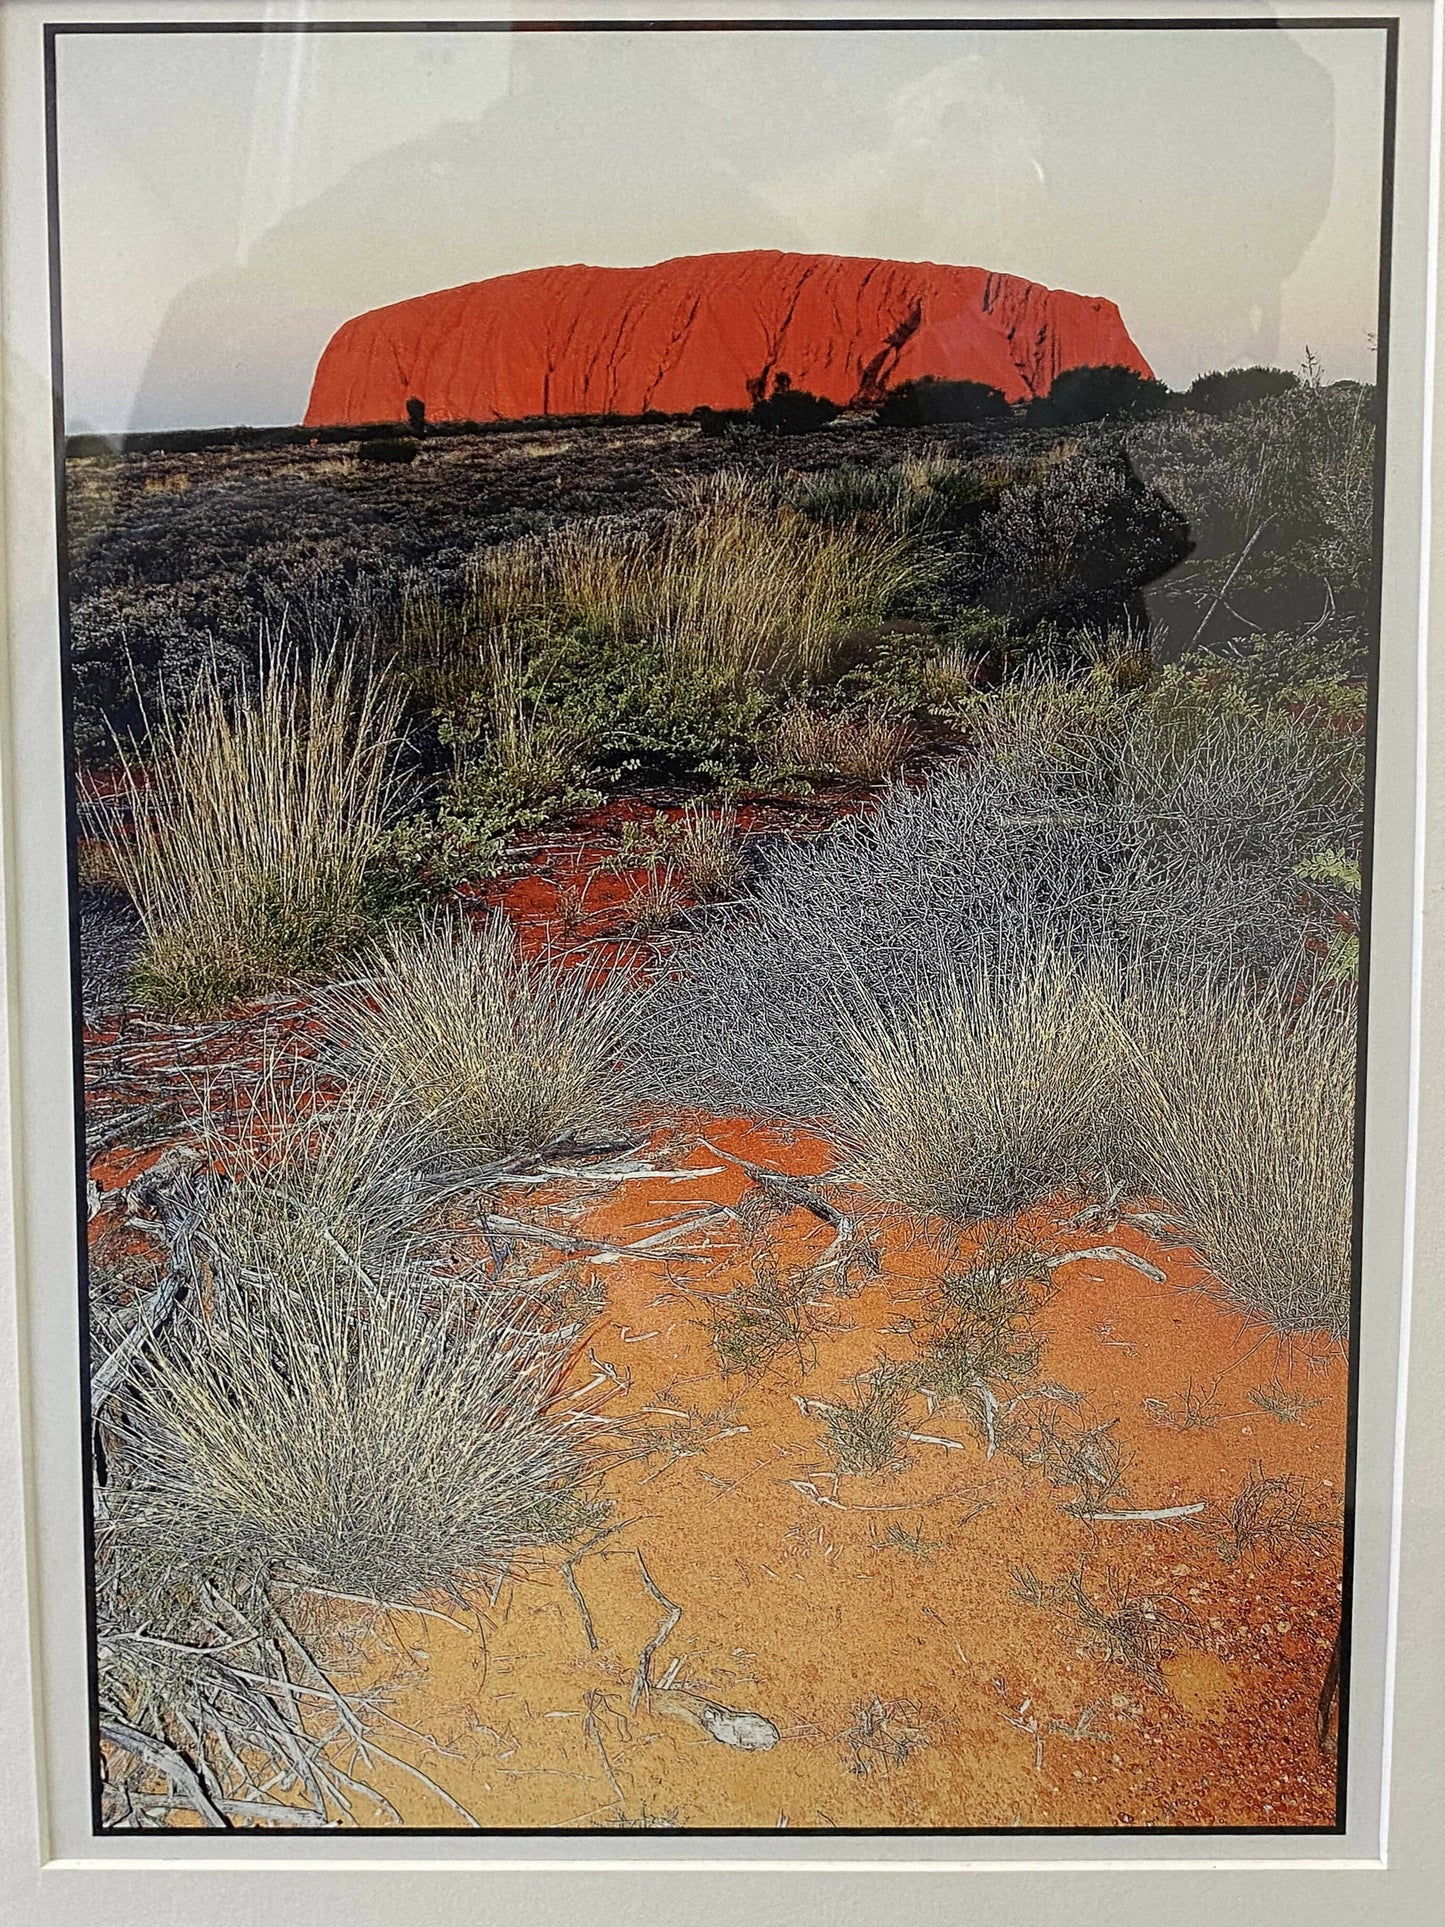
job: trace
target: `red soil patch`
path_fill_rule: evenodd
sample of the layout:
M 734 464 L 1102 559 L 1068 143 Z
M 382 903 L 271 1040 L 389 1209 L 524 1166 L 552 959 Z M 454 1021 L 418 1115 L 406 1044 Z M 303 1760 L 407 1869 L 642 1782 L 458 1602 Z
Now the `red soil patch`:
M 1334 1768 L 1315 1743 L 1315 1708 L 1338 1618 L 1347 1370 L 1337 1348 L 1282 1345 L 1220 1305 L 1192 1253 L 1155 1244 L 1130 1228 L 1068 1232 L 1054 1211 L 1025 1228 L 1057 1250 L 1120 1243 L 1167 1274 L 1161 1285 L 1114 1261 L 1068 1264 L 1034 1328 L 1046 1341 L 1038 1379 L 1078 1395 L 1079 1424 L 1114 1422 L 1128 1481 L 1116 1509 L 1207 1506 L 1173 1523 L 1089 1522 L 1064 1509 L 1072 1497 L 1001 1449 L 993 1455 L 960 1406 L 911 1404 L 902 1467 L 890 1475 L 837 1476 L 815 1401 L 837 1401 L 883 1355 L 911 1357 L 944 1255 L 907 1223 L 878 1219 L 879 1274 L 853 1295 L 821 1296 L 809 1345 L 754 1376 L 723 1375 L 708 1332 L 708 1298 L 747 1279 L 761 1250 L 784 1269 L 816 1261 L 833 1234 L 801 1209 L 756 1232 L 724 1215 L 645 1255 L 595 1258 L 580 1269 L 608 1293 L 579 1370 L 620 1374 L 628 1388 L 605 1408 L 604 1436 L 655 1446 L 641 1459 L 618 1447 L 604 1483 L 618 1529 L 573 1567 L 595 1640 L 555 1559 L 507 1584 L 472 1632 L 403 1614 L 364 1629 L 352 1685 L 388 1684 L 397 1716 L 438 1741 L 416 1759 L 487 1827 L 638 1825 L 754 1828 L 1327 1826 L 1334 1822 Z M 689 1136 L 642 1154 L 672 1171 L 601 1194 L 581 1179 L 548 1194 L 549 1216 L 573 1233 L 629 1245 L 667 1220 L 744 1202 L 746 1174 Z M 1154 1682 L 1062 1607 L 1022 1604 L 1014 1577 L 1024 1565 L 1050 1583 L 1082 1568 L 1086 1595 L 1101 1606 L 1125 1589 L 1189 1620 L 1187 1634 L 1168 1636 Z M 1290 1479 L 1319 1536 L 1235 1553 L 1222 1514 L 1250 1479 Z M 724 1151 L 797 1174 L 826 1169 L 827 1145 L 731 1120 L 698 1120 L 698 1132 Z M 743 1752 L 717 1742 L 696 1724 L 694 1695 L 766 1717 L 782 1736 L 771 1750 Z M 667 1689 L 631 1705 L 640 1652 L 666 1617 L 643 1573 L 681 1614 L 650 1667 Z M 398 1780 L 384 1788 L 413 1824 L 448 1824 L 439 1802 Z

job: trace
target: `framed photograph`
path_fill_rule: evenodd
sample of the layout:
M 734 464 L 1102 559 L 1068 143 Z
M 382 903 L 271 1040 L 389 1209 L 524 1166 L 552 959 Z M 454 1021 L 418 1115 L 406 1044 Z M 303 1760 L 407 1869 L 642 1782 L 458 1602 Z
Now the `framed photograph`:
M 819 1919 L 1310 1918 L 1423 1922 L 1440 1872 L 1442 1566 L 1438 1301 L 1412 1289 L 1440 1238 L 1431 1078 L 1431 536 L 1442 4 L 704 5 L 4 4 L 0 9 L 7 934 L 15 1295 L 4 1795 L 7 1868 L 27 1925 L 115 1919 L 458 1921 L 507 1906 L 525 1920 Z

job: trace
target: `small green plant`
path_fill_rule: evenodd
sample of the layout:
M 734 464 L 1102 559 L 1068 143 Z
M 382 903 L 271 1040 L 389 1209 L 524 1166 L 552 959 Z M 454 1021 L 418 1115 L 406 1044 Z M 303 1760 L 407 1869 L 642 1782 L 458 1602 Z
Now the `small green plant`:
M 1308 1549 L 1337 1532 L 1337 1527 L 1313 1513 L 1309 1508 L 1304 1480 L 1290 1474 L 1268 1477 L 1257 1462 L 1239 1491 L 1206 1521 L 1219 1543 L 1222 1555 L 1229 1564 L 1248 1557 L 1253 1563 L 1295 1549 Z
M 1282 1423 L 1293 1424 L 1301 1423 L 1307 1412 L 1315 1408 L 1321 1401 L 1308 1399 L 1295 1388 L 1273 1381 L 1269 1386 L 1256 1387 L 1249 1394 L 1250 1403 Z
M 856 1397 L 819 1406 L 826 1440 L 841 1474 L 864 1476 L 896 1472 L 905 1462 L 901 1447 L 908 1406 L 916 1391 L 909 1369 L 886 1358 L 852 1381 Z
M 883 1698 L 876 1693 L 854 1705 L 852 1723 L 839 1737 L 851 1754 L 851 1772 L 866 1777 L 880 1768 L 885 1771 L 905 1764 L 915 1753 L 933 1745 L 938 1716 L 914 1698 Z
M 1110 1567 L 1104 1573 L 1103 1600 L 1096 1600 L 1090 1589 L 1086 1560 L 1054 1582 L 1046 1582 L 1028 1565 L 1015 1569 L 1012 1580 L 1015 1597 L 1031 1607 L 1065 1611 L 1107 1664 L 1126 1665 L 1159 1693 L 1166 1691 L 1160 1662 L 1183 1645 L 1196 1645 L 1201 1637 L 1197 1617 L 1185 1603 L 1166 1593 L 1135 1594 L 1129 1582 Z
M 824 1321 L 810 1298 L 816 1282 L 807 1270 L 784 1269 L 766 1252 L 754 1257 L 751 1276 L 731 1293 L 708 1300 L 707 1311 L 710 1336 L 724 1378 L 737 1372 L 754 1377 L 780 1356 L 791 1355 L 801 1370 L 809 1370 L 814 1358 L 814 1340 Z

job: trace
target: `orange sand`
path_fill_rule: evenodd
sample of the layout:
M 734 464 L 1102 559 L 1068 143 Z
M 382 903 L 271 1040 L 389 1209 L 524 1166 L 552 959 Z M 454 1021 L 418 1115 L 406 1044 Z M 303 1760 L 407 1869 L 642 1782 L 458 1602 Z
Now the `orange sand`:
M 1028 1227 L 1057 1250 L 1119 1243 L 1168 1273 L 1162 1286 L 1114 1261 L 1066 1264 L 1035 1328 L 1048 1339 L 1038 1379 L 1084 1395 L 1078 1416 L 1092 1425 L 1116 1418 L 1128 1492 L 1108 1504 L 1141 1509 L 1228 1500 L 1254 1471 L 1299 1478 L 1310 1514 L 1330 1528 L 1311 1542 L 1229 1561 L 1212 1512 L 1168 1524 L 1084 1521 L 1060 1508 L 1071 1498 L 1001 1450 L 993 1458 L 959 1406 L 910 1407 L 906 1465 L 894 1475 L 836 1476 L 818 1415 L 798 1401 L 835 1399 L 883 1354 L 909 1358 L 921 1299 L 944 1257 L 907 1224 L 871 1221 L 882 1269 L 855 1294 L 821 1299 L 822 1329 L 805 1359 L 782 1357 L 755 1379 L 720 1374 L 700 1293 L 728 1291 L 766 1239 L 781 1265 L 821 1256 L 832 1231 L 801 1209 L 757 1231 L 726 1215 L 649 1254 L 583 1265 L 608 1294 L 579 1363 L 579 1384 L 614 1371 L 626 1385 L 602 1410 L 604 1439 L 702 1414 L 712 1437 L 692 1456 L 615 1457 L 603 1480 L 616 1529 L 573 1568 L 597 1641 L 594 1651 L 557 1556 L 542 1561 L 451 1622 L 398 1610 L 383 1621 L 328 1617 L 329 1631 L 352 1651 L 348 1688 L 385 1688 L 389 1713 L 435 1744 L 393 1732 L 392 1744 L 487 1827 L 902 1828 L 1324 1826 L 1334 1824 L 1334 1766 L 1315 1743 L 1315 1708 L 1338 1618 L 1347 1368 L 1337 1347 L 1284 1346 L 1217 1302 L 1194 1256 L 1123 1226 L 1060 1230 L 1061 1210 Z M 737 1205 L 751 1187 L 744 1173 L 696 1140 L 794 1174 L 822 1172 L 832 1159 L 818 1139 L 705 1118 L 641 1155 L 693 1178 L 642 1178 L 602 1192 L 581 1180 L 517 1194 L 517 1208 L 586 1236 L 627 1244 L 707 1205 Z M 1021 1603 L 1010 1575 L 1023 1564 L 1051 1582 L 1084 1559 L 1089 1595 L 1103 1603 L 1109 1571 L 1134 1592 L 1177 1600 L 1196 1616 L 1194 1634 L 1163 1660 L 1164 1692 L 1097 1646 L 1065 1609 Z M 690 1693 L 767 1717 L 782 1736 L 772 1750 L 744 1752 L 716 1742 L 689 1717 Z M 459 1825 L 458 1816 L 422 1785 L 392 1773 L 375 1781 L 413 1826 Z M 892 1758 L 846 1737 L 875 1696 L 913 1738 Z M 644 1582 L 644 1572 L 680 1616 L 650 1667 L 663 1690 L 632 1703 L 640 1653 L 668 1615 Z M 1296 1419 L 1271 1417 L 1249 1395 L 1283 1385 L 1306 1403 Z M 1210 1399 L 1202 1424 L 1178 1429 L 1189 1387 Z

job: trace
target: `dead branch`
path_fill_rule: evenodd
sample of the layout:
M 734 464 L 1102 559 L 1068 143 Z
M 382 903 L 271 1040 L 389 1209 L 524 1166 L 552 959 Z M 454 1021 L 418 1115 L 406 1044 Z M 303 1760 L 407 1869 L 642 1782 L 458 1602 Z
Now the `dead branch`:
M 230 1822 L 207 1793 L 194 1766 L 179 1750 L 118 1719 L 105 1719 L 99 1725 L 100 1738 L 131 1753 L 145 1764 L 164 1775 L 170 1785 L 199 1816 L 209 1828 L 229 1831 Z
M 652 1661 L 657 1651 L 675 1629 L 682 1616 L 682 1608 L 666 1599 L 653 1580 L 640 1550 L 635 1550 L 643 1583 L 649 1593 L 664 1609 L 664 1617 L 657 1631 L 640 1653 L 632 1690 L 631 1707 L 634 1712 L 640 1700 L 646 1697 L 650 1705 Z

